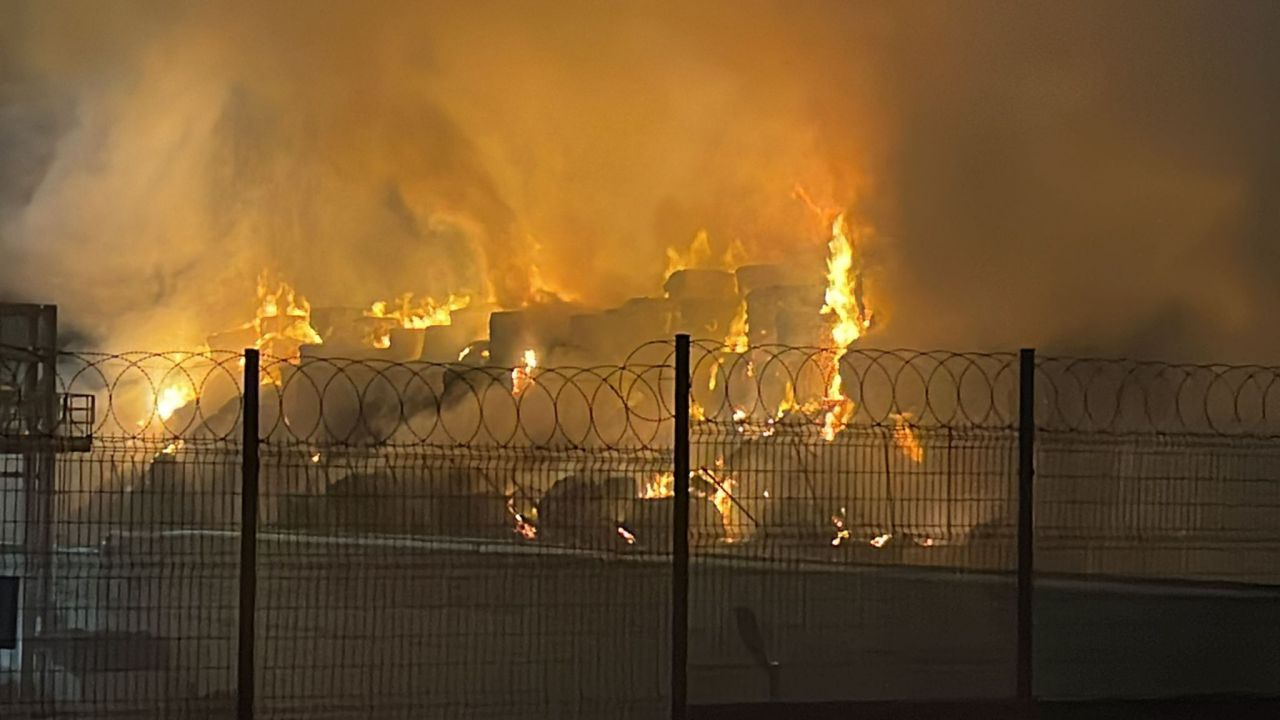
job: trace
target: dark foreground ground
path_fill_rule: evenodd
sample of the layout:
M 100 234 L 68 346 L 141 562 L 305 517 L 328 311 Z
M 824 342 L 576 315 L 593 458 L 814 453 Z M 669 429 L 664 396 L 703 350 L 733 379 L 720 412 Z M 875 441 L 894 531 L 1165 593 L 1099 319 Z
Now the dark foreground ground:
M 690 709 L 691 720 L 932 720 L 1153 720 L 1165 718 L 1205 720 L 1280 719 L 1280 698 L 1245 698 L 1195 697 L 1178 699 L 1151 701 L 1042 702 L 1030 709 L 1013 703 L 966 702 L 962 703 L 841 703 L 703 706 Z

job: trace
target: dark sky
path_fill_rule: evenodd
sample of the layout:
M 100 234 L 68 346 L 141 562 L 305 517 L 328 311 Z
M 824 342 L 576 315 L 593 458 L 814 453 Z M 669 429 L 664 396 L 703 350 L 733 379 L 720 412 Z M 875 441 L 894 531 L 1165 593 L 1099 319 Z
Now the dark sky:
M 246 313 L 254 273 L 269 265 L 324 302 L 360 304 L 406 291 L 523 293 L 531 262 L 552 283 L 600 306 L 658 291 L 666 246 L 683 246 L 706 227 L 718 252 L 737 239 L 756 260 L 785 260 L 821 273 L 822 227 L 790 194 L 796 183 L 869 228 L 867 291 L 882 322 L 872 344 L 1002 350 L 1029 344 L 1065 352 L 1280 363 L 1280 344 L 1268 321 L 1280 313 L 1277 197 L 1280 151 L 1273 128 L 1280 105 L 1280 4 L 1255 2 L 593 3 L 326 3 L 102 4 L 0 0 L 0 287 L 6 295 L 61 303 L 68 319 L 111 346 L 187 342 Z

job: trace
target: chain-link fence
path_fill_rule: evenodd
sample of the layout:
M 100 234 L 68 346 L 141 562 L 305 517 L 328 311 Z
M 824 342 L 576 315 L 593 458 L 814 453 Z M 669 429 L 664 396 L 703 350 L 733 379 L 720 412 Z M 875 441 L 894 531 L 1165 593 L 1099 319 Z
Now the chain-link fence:
M 60 355 L 60 395 L 89 398 L 95 421 L 77 432 L 7 432 L 2 460 L 0 573 L 19 585 L 13 642 L 0 645 L 0 700 L 19 713 L 88 717 L 233 717 L 240 696 L 259 717 L 665 717 L 672 711 L 673 668 L 688 667 L 674 686 L 693 706 L 718 702 L 1010 699 L 1033 654 L 1018 642 L 1030 619 L 1017 608 L 1032 587 L 1015 572 L 1035 558 L 1035 691 L 1047 697 L 1167 696 L 1189 692 L 1276 693 L 1280 478 L 1274 371 L 1040 358 L 1035 371 L 1035 424 L 1019 413 L 1028 374 L 1016 355 L 692 345 L 686 378 L 677 377 L 675 344 L 644 345 L 616 366 L 584 369 L 489 366 L 482 357 L 448 364 L 263 357 L 260 368 L 239 353 Z M 1018 531 L 1027 475 L 1018 454 L 1035 431 L 1034 533 Z M 678 536 L 688 538 L 688 577 L 671 547 Z M 688 433 L 677 433 L 678 396 L 688 398 Z M 681 446 L 688 450 L 688 482 L 677 469 Z M 256 418 L 258 432 L 243 436 L 245 417 Z M 676 501 L 688 487 L 688 514 Z M 242 506 L 258 518 L 246 529 Z

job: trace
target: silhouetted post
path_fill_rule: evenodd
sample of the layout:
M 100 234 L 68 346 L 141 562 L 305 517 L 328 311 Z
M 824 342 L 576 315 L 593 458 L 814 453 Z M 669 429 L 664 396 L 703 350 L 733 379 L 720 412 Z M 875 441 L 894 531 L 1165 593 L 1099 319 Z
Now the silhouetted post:
M 237 704 L 237 719 L 252 720 L 254 714 L 255 656 L 256 572 L 256 535 L 258 519 L 259 483 L 259 417 L 260 357 L 257 349 L 246 349 L 244 353 L 243 424 L 243 446 L 241 528 L 239 588 L 239 624 Z
M 674 444 L 673 459 L 673 546 L 671 668 L 671 720 L 685 720 L 687 716 L 688 601 L 689 587 L 689 485 L 690 463 L 690 401 L 691 385 L 690 362 L 690 337 L 686 334 L 678 334 L 675 338 Z
M 1032 678 L 1033 634 L 1034 509 L 1035 385 L 1035 349 L 1022 349 L 1020 353 L 1019 378 L 1018 475 L 1017 569 L 1017 669 L 1016 690 L 1018 700 L 1029 705 L 1033 698 Z

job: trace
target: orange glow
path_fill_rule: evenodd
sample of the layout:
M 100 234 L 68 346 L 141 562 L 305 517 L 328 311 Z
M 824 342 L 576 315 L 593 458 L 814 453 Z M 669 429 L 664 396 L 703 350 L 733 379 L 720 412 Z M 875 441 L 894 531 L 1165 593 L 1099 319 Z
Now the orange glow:
M 674 496 L 674 474 L 671 472 L 661 472 L 653 475 L 643 488 L 640 494 L 641 499 L 654 499 Z
M 624 539 L 627 545 L 634 545 L 636 542 L 636 536 L 626 528 L 620 525 L 617 528 L 617 532 L 620 537 Z
M 693 420 L 701 422 L 706 420 L 706 415 L 705 410 L 696 399 L 690 398 L 690 415 Z
M 154 405 L 154 414 L 163 421 L 168 420 L 178 410 L 192 402 L 197 398 L 197 393 L 189 381 L 183 379 L 165 385 L 156 395 Z
M 869 543 L 872 547 L 881 548 L 885 546 L 892 538 L 892 534 L 888 533 L 884 533 L 876 536 L 869 541 Z

